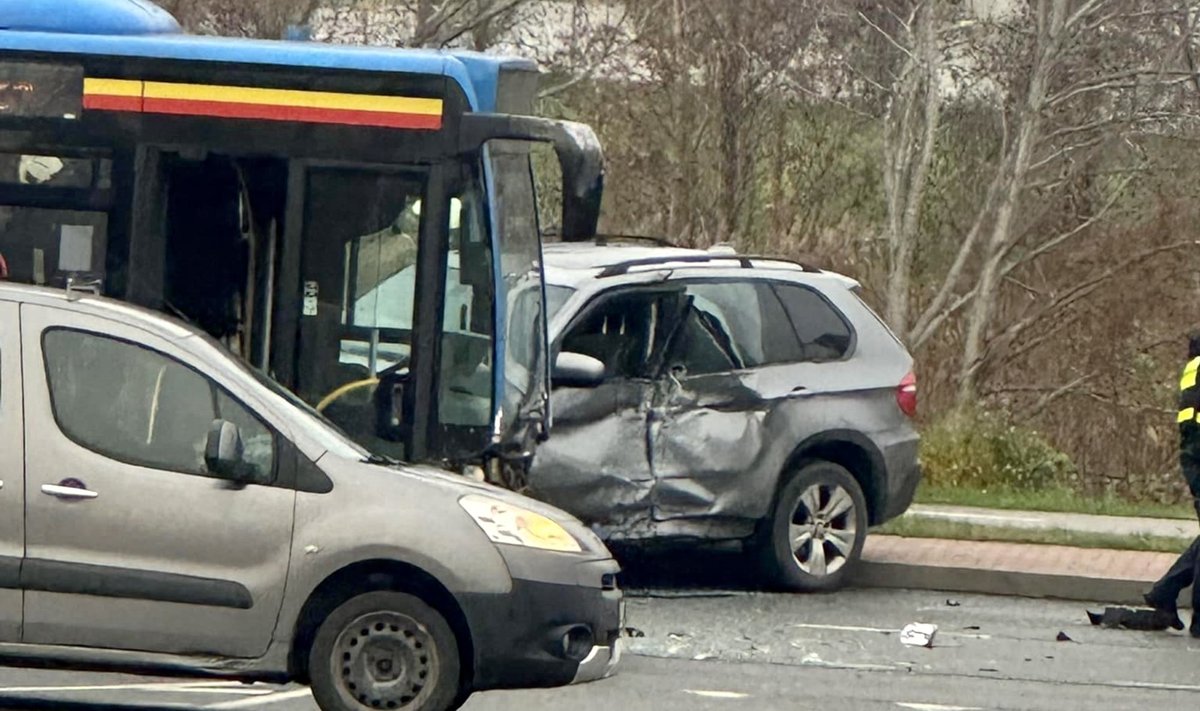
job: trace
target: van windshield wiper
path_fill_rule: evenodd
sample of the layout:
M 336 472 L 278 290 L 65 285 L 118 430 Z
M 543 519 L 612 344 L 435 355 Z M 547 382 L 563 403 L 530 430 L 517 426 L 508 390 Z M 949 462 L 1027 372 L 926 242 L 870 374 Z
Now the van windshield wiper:
M 383 466 L 399 466 L 403 463 L 401 461 L 388 456 L 372 453 L 361 460 L 364 463 Z

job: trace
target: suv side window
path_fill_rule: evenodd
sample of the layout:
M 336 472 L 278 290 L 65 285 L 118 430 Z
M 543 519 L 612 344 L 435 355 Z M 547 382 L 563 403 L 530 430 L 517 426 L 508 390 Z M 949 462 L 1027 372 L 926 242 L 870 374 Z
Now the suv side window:
M 841 360 L 849 350 L 852 340 L 852 331 L 843 316 L 822 296 L 811 288 L 793 284 L 774 284 L 775 288 L 800 341 L 803 361 L 822 362 Z
M 699 282 L 685 285 L 683 319 L 678 327 L 672 347 L 671 367 L 682 366 L 688 375 L 702 375 L 753 367 L 764 364 L 763 325 L 757 290 L 752 282 Z
M 238 426 L 242 433 L 246 463 L 253 468 L 256 482 L 270 482 L 274 471 L 274 437 L 270 429 L 226 391 L 196 371 L 164 355 L 141 346 L 92 333 L 66 329 L 52 329 L 43 335 L 43 351 L 54 415 L 62 431 L 76 443 L 112 459 L 140 466 L 211 477 L 204 464 L 204 450 L 209 429 L 214 419 L 224 419 Z
M 577 353 L 590 356 L 604 363 L 607 369 L 606 376 L 631 379 L 651 377 L 650 367 L 663 329 L 662 294 L 654 291 L 639 290 L 622 293 L 606 298 L 580 321 L 574 324 L 563 340 L 560 351 Z

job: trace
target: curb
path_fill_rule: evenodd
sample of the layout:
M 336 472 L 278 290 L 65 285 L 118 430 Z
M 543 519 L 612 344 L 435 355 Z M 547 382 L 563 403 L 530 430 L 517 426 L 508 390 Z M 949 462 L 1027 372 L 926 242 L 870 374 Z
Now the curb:
M 850 584 L 858 587 L 901 588 L 1072 600 L 1144 607 L 1142 596 L 1177 557 L 1171 554 L 1074 548 L 1062 546 L 904 538 L 892 536 L 869 536 L 860 561 L 850 578 Z M 1190 607 L 1190 590 L 1181 595 L 1180 608 Z

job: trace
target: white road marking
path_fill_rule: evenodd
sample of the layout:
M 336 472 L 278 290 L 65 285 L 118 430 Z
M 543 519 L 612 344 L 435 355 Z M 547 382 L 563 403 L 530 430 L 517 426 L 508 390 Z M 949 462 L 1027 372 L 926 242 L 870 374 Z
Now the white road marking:
M 1196 692 L 1200 691 L 1200 686 L 1193 685 L 1127 681 L 1115 681 L 1103 685 L 1123 688 L 1180 691 Z
M 700 690 L 684 689 L 683 692 L 697 696 L 708 698 L 733 699 L 740 699 L 749 698 L 749 694 L 728 691 L 706 690 Z
M 878 633 L 887 633 L 894 634 L 899 633 L 900 629 L 854 626 L 815 624 L 796 623 L 791 626 L 798 628 L 835 631 Z M 938 636 L 985 640 L 991 639 L 990 635 L 974 633 L 967 633 L 947 632 L 939 629 Z
M 218 703 L 205 706 L 204 709 L 224 710 L 254 708 L 264 705 L 299 699 L 305 697 L 311 697 L 311 690 L 305 687 L 286 691 L 277 692 L 266 696 Z
M 200 693 L 250 695 L 262 695 L 274 693 L 272 689 L 247 687 L 239 682 L 221 682 L 146 683 L 74 686 L 0 687 L 0 694 L 33 693 L 56 693 L 94 691 L 155 691 L 171 693 Z
M 897 702 L 897 706 L 915 711 L 984 711 L 979 707 L 973 707 L 957 706 L 934 704 Z

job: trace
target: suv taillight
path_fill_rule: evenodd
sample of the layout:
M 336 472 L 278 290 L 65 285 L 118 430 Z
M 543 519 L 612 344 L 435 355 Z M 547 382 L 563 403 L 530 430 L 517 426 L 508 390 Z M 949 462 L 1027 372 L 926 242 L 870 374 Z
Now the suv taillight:
M 915 374 L 911 372 L 902 379 L 898 386 L 896 394 L 897 403 L 901 411 L 907 416 L 911 418 L 916 416 L 917 412 L 917 380 Z

